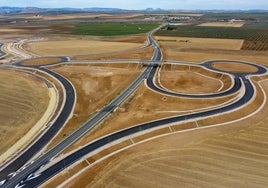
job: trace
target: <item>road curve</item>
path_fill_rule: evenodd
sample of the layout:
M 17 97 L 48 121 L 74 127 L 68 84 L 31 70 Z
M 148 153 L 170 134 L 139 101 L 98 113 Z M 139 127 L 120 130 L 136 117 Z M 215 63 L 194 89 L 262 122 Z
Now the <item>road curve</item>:
M 98 123 L 106 117 L 132 93 L 142 82 L 146 78 L 147 78 L 153 68 L 158 66 L 154 65 L 154 63 L 148 64 L 148 66 L 129 87 L 125 90 L 117 97 L 106 106 L 102 110 L 96 114 L 86 122 L 70 135 L 63 140 L 54 147 L 44 154 L 31 164 L 11 179 L 4 184 L 4 187 L 14 187 L 28 176 L 34 172 L 43 165 L 49 162 L 53 158 L 60 154 L 63 150 L 80 138 L 90 130 Z M 148 35 L 148 39 L 150 42 L 150 44 L 156 45 L 153 52 L 152 61 L 158 61 L 162 59 L 162 54 L 160 49 L 158 45 L 154 41 L 152 37 L 152 31 Z M 15 163 L 15 167 L 11 170 L 6 168 L 3 174 L 8 175 L 7 171 L 13 172 L 17 170 L 20 165 L 26 163 L 25 154 L 23 158 L 24 161 L 17 165 Z M 45 68 L 41 68 L 36 67 L 39 69 L 44 70 L 48 73 L 54 75 L 54 74 L 59 75 Z M 67 86 L 66 88 L 66 93 L 72 93 L 72 91 L 69 91 Z M 69 102 L 68 99 L 66 100 L 68 105 Z M 64 110 L 62 114 L 66 114 Z M 36 144 L 35 147 L 40 148 Z M 38 142 L 39 144 L 39 139 Z
M 5 44 L 1 43 L 0 44 L 0 57 L 5 55 L 6 53 L 2 51 L 2 46 Z
M 187 120 L 199 118 L 206 117 L 231 111 L 235 109 L 240 107 L 250 101 L 254 95 L 255 90 L 251 82 L 247 77 L 248 74 L 241 74 L 229 73 L 234 75 L 235 83 L 233 88 L 229 90 L 224 93 L 217 94 L 218 96 L 222 95 L 226 95 L 228 92 L 232 93 L 242 87 L 246 87 L 243 95 L 240 99 L 233 103 L 225 106 L 199 112 L 186 115 L 184 115 L 153 121 L 145 123 L 126 129 L 120 131 L 104 137 L 89 144 L 68 156 L 41 173 L 41 175 L 33 179 L 29 180 L 25 180 L 22 184 L 28 187 L 35 187 L 39 185 L 62 170 L 69 166 L 80 159 L 85 155 L 101 147 L 114 141 L 122 138 L 142 131 L 160 126 L 166 124 L 174 123 L 178 123 L 182 121 Z M 151 87 L 157 90 L 160 88 L 154 88 L 153 78 L 158 68 L 159 64 L 154 63 L 158 59 L 162 60 L 162 55 L 160 50 L 158 46 L 155 46 L 155 52 L 152 59 L 152 63 L 148 65 L 147 69 L 141 74 L 138 79 L 140 83 L 143 78 L 148 78 L 147 83 L 151 84 Z M 117 103 L 112 103 L 104 108 L 100 113 L 103 118 L 105 113 L 111 112 L 115 107 Z M 258 69 L 257 73 L 252 73 L 253 75 L 258 74 L 263 74 L 267 72 L 267 70 L 261 66 L 255 65 Z M 208 68 L 213 69 L 210 65 L 215 61 L 204 62 L 203 65 Z M 130 87 L 130 92 L 135 89 Z M 44 164 L 44 162 L 39 164 L 40 166 Z M 162 93 L 167 91 L 161 90 Z M 94 123 L 98 123 L 97 119 Z M 152 38 L 149 40 L 153 40 Z M 78 133 L 82 133 L 83 131 Z
M 231 111 L 245 104 L 251 100 L 254 95 L 254 87 L 250 80 L 246 76 L 245 74 L 240 77 L 245 88 L 244 94 L 239 100 L 234 103 L 227 106 L 221 107 L 214 109 L 195 113 L 187 115 L 183 115 L 175 117 L 167 118 L 155 121 L 148 122 L 126 129 L 122 130 L 106 136 L 90 143 L 77 151 L 71 154 L 49 168 L 44 171 L 37 177 L 23 183 L 27 187 L 35 187 L 39 185 L 48 179 L 61 171 L 77 161 L 87 154 L 104 146 L 112 142 L 120 139 L 124 137 L 132 135 L 139 132 L 167 124 L 174 123 L 178 123 L 182 121 L 187 120 L 199 118 L 206 117 Z
M 197 98 L 209 98 L 220 97 L 232 94 L 238 91 L 241 87 L 241 81 L 238 75 L 233 75 L 234 82 L 233 87 L 232 87 L 229 89 L 222 92 L 206 94 L 186 94 L 174 92 L 167 90 L 161 88 L 156 85 L 155 86 L 154 77 L 155 77 L 157 72 L 157 68 L 154 68 L 151 72 L 146 82 L 147 82 L 147 86 L 151 89 L 160 93 L 164 94 L 178 97 Z M 209 68 L 208 66 L 207 68 Z
M 42 149 L 57 133 L 62 127 L 68 119 L 73 109 L 75 101 L 75 92 L 73 87 L 69 81 L 62 76 L 54 72 L 44 68 L 39 68 L 37 69 L 45 72 L 53 76 L 62 83 L 63 86 L 66 91 L 66 101 L 69 101 L 67 102 L 63 101 L 64 105 L 62 111 L 57 118 L 51 127 L 47 130 L 43 136 L 39 139 L 25 151 L 19 155 L 16 159 L 2 169 L 0 173 L 0 177 L 1 179 L 5 179 L 8 174 L 16 171 L 20 168 L 30 159 Z
M 24 185 L 26 187 L 35 187 L 39 185 L 51 177 L 80 159 L 86 154 L 99 148 L 107 144 L 119 139 L 142 131 L 169 123 L 173 123 L 182 121 L 186 119 L 191 119 L 200 118 L 217 114 L 230 111 L 235 109 L 246 103 L 253 97 L 254 93 L 254 88 L 251 82 L 247 77 L 247 75 L 238 75 L 240 82 L 245 88 L 245 92 L 243 96 L 239 100 L 232 104 L 223 107 L 196 113 L 188 115 L 184 115 L 145 123 L 117 132 L 102 138 L 89 144 L 63 159 L 43 172 L 42 171 L 41 175 L 35 178 L 26 180 L 27 176 L 33 173 L 37 170 L 43 165 L 47 163 L 50 159 L 56 156 L 69 144 L 73 142 L 77 139 L 81 137 L 81 134 L 85 134 L 85 131 L 89 130 L 97 123 L 103 118 L 110 113 L 131 93 L 135 90 L 135 89 L 144 79 L 154 75 L 159 65 L 155 62 L 162 60 L 162 54 L 160 49 L 156 42 L 153 40 L 151 32 L 148 37 L 151 42 L 154 46 L 154 52 L 151 62 L 143 73 L 133 82 L 131 86 L 127 89 L 119 96 L 97 114 L 93 118 L 89 120 L 76 131 L 62 142 L 35 161 L 35 162 L 19 173 L 4 185 L 6 187 L 14 187 L 21 181 L 20 185 Z
M 268 71 L 267 70 L 264 66 L 255 64 L 250 62 L 241 61 L 235 60 L 221 59 L 217 59 L 215 60 L 211 60 L 203 62 L 201 65 L 209 69 L 222 72 L 225 73 L 229 73 L 229 72 L 215 68 L 211 65 L 214 63 L 221 62 L 228 62 L 244 64 L 252 66 L 258 69 L 256 70 L 258 71 L 251 73 L 232 73 L 230 74 L 235 74 L 240 76 L 253 75 L 257 75 L 264 74 Z

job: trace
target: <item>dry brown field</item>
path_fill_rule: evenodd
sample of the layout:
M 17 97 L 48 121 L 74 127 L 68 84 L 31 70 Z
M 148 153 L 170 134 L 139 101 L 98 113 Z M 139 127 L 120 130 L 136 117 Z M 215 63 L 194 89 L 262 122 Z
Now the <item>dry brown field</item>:
M 139 34 L 135 35 L 122 36 L 118 36 L 102 37 L 98 37 L 105 41 L 112 42 L 121 42 L 136 43 L 140 43 L 142 44 L 146 42 L 147 40 L 147 35 L 143 34 Z
M 7 28 L 0 28 L 0 32 L 1 34 L 6 33 L 15 32 L 13 33 L 18 32 L 23 31 L 19 29 Z
M 0 143 L 1 141 L 0 150 L 1 155 L 4 152 L 28 132 L 43 115 L 47 108 L 49 100 L 49 96 L 48 89 L 45 83 L 34 77 L 24 73 L 8 70 L 0 69 L 0 88 L 1 86 L 0 98 Z
M 258 71 L 259 70 L 255 67 L 250 65 L 240 63 L 226 62 L 215 62 L 217 63 L 213 63 L 212 66 L 217 69 L 229 72 L 234 72 L 238 73 L 236 72 L 245 73 L 253 73 Z
M 131 50 L 141 48 L 144 44 L 143 43 L 129 42 L 118 42 L 114 41 L 100 40 L 102 39 L 96 37 L 96 39 L 92 38 L 88 38 L 82 37 L 80 39 L 76 37 L 77 38 L 69 38 L 65 39 L 64 37 L 59 37 L 62 39 L 56 40 L 54 38 L 41 41 L 27 43 L 26 49 L 34 53 L 42 56 L 55 55 L 61 56 L 68 55 L 72 56 L 73 55 L 86 55 L 91 54 L 110 53 L 114 52 Z
M 90 167 L 83 162 L 87 170 L 71 181 L 64 185 L 70 187 L 170 187 L 267 187 L 268 183 L 268 152 L 267 147 L 268 139 L 267 135 L 268 133 L 267 122 L 268 124 L 267 111 L 268 106 L 267 101 L 265 107 L 257 114 L 247 119 L 223 126 L 206 129 L 199 129 L 194 131 L 177 133 L 151 140 L 141 144 L 136 145 Z M 71 171 L 59 174 L 57 182 L 57 178 L 47 183 L 44 187 L 54 186 L 64 181 L 64 177 L 71 177 Z M 268 93 L 268 81 L 260 83 L 267 96 Z
M 174 37 L 167 37 L 171 39 L 166 40 L 166 37 L 157 37 L 160 45 L 164 56 L 164 60 L 171 60 L 191 62 L 201 62 L 213 59 L 227 59 L 243 61 L 247 61 L 263 65 L 268 67 L 268 52 L 264 51 L 264 52 L 251 51 L 239 50 L 241 46 L 239 47 L 238 43 L 232 47 L 228 43 L 233 41 L 229 39 L 226 41 L 225 39 L 221 40 L 215 39 L 199 39 L 204 41 L 198 45 L 194 46 L 194 44 L 190 49 L 191 42 L 178 42 L 176 38 L 174 40 L 176 41 L 169 41 Z M 210 42 L 211 40 L 217 43 L 214 47 Z M 240 40 L 241 44 L 242 45 L 243 40 Z M 233 40 L 238 42 L 239 40 Z
M 66 15 L 50 16 L 43 16 L 38 19 L 49 20 L 61 20 L 76 19 L 93 18 L 101 18 L 118 19 L 123 19 L 132 18 L 143 15 L 141 14 L 73 14 L 74 15 L 70 14 Z
M 46 57 L 44 58 L 36 58 L 22 61 L 21 63 L 22 65 L 33 66 L 47 65 L 50 64 L 61 62 L 61 58 L 53 57 Z
M 196 94 L 215 93 L 221 91 L 224 87 L 225 89 L 224 84 L 229 85 L 229 87 L 231 83 L 225 83 L 221 80 L 222 74 L 220 74 L 214 73 L 214 75 L 206 74 L 208 71 L 202 70 L 201 68 L 195 70 L 193 66 L 163 64 L 165 65 L 162 65 L 160 74 L 158 74 L 157 81 L 161 82 L 159 83 L 157 82 L 159 85 L 169 90 L 170 90 L 181 93 Z M 194 70 L 191 70 L 191 66 L 192 68 Z
M 241 47 L 243 43 L 243 40 L 233 39 L 221 39 L 201 38 L 181 37 L 173 37 L 159 36 L 155 36 L 155 39 L 159 41 L 160 45 L 164 45 L 176 51 L 192 49 L 207 49 L 207 50 L 211 49 L 216 50 L 214 49 L 223 50 L 240 50 Z
M 219 27 L 241 27 L 246 23 L 242 22 L 207 22 L 209 23 L 204 23 L 197 25 L 200 26 L 204 26 Z
M 133 95 L 125 102 L 114 112 L 109 117 L 88 133 L 81 139 L 70 147 L 68 148 L 67 152 L 71 151 L 95 139 L 110 133 L 132 126 L 137 124 L 146 122 L 162 118 L 178 115 L 197 110 L 202 108 L 206 108 L 223 104 L 223 103 L 230 102 L 237 94 L 233 95 L 215 99 L 196 99 L 186 98 L 167 96 L 157 93 L 149 89 L 145 85 L 141 85 Z
M 79 126 L 83 123 L 99 109 L 100 109 L 114 98 L 124 89 L 137 77 L 141 70 L 136 64 L 128 64 L 113 63 L 108 64 L 93 64 L 71 65 L 59 66 L 51 69 L 61 74 L 71 81 L 75 88 L 77 96 L 77 100 L 74 111 L 74 115 L 72 117 L 66 125 L 54 140 L 50 144 L 49 148 L 55 144 L 63 138 L 72 132 Z
M 126 52 L 112 53 L 108 54 L 90 55 L 76 56 L 72 57 L 72 60 L 101 60 L 118 59 L 128 59 L 145 60 L 150 60 L 152 56 L 153 52 L 153 47 L 148 47 L 150 48 L 145 48 L 134 50 L 130 50 Z
M 26 28 L 24 27 L 19 27 L 18 25 L 14 25 L 8 24 L 10 25 L 1 25 L 0 28 L 0 37 L 2 42 L 6 40 L 7 41 L 16 40 L 18 38 L 29 38 L 35 35 L 36 33 L 37 35 L 40 34 L 42 32 L 43 34 L 46 30 L 47 33 L 47 30 L 41 29 L 40 28 L 32 30 L 31 27 Z
M 212 78 L 205 77 L 199 74 L 192 72 L 167 72 L 167 71 L 161 73 L 160 82 L 163 87 L 176 92 L 182 93 L 186 93 L 190 94 L 192 93 L 197 94 L 201 94 L 218 92 L 221 88 L 221 82 Z M 191 87 L 188 86 L 191 85 Z M 207 86 L 209 85 L 210 87 Z

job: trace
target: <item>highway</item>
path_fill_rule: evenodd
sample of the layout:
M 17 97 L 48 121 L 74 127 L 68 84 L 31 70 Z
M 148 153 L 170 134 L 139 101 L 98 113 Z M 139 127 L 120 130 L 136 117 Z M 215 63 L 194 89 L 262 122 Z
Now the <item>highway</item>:
M 234 78 L 234 85 L 231 89 L 221 93 L 217 93 L 217 96 L 227 95 L 236 91 L 243 87 L 245 88 L 243 95 L 240 99 L 233 103 L 225 106 L 181 116 L 173 117 L 149 122 L 137 125 L 133 127 L 108 135 L 85 146 L 58 162 L 44 171 L 37 177 L 27 178 L 41 167 L 57 156 L 65 149 L 80 138 L 111 113 L 146 79 L 147 84 L 150 88 L 160 92 L 169 92 L 155 86 L 153 82 L 154 77 L 159 66 L 159 62 L 162 61 L 162 52 L 158 45 L 154 40 L 151 33 L 148 34 L 149 43 L 154 46 L 154 52 L 150 63 L 147 67 L 130 86 L 117 97 L 70 135 L 36 160 L 15 176 L 5 183 L 3 187 L 14 187 L 17 185 L 27 187 L 36 187 L 56 174 L 80 159 L 85 155 L 112 142 L 127 136 L 153 128 L 167 124 L 176 123 L 187 120 L 206 117 L 231 111 L 245 104 L 253 98 L 254 94 L 254 88 L 251 82 L 248 78 L 248 74 L 232 74 Z M 54 76 L 60 80 L 60 75 L 57 74 L 49 70 L 40 67 L 40 69 Z M 256 65 L 258 70 L 255 74 L 262 74 L 266 73 L 266 69 Z M 19 165 L 14 164 L 15 168 L 11 172 L 23 165 L 29 157 L 26 155 L 21 160 L 25 160 Z M 64 86 L 66 90 L 67 96 L 72 96 L 72 92 L 69 87 Z M 212 69 L 211 64 L 213 61 L 203 63 L 203 66 Z M 43 136 L 42 138 L 35 143 L 39 143 L 42 140 L 47 142 L 53 137 L 47 137 L 45 141 Z M 69 116 L 71 112 L 66 109 L 60 115 L 64 114 Z M 40 149 L 45 145 L 35 145 L 36 149 Z M 68 106 L 71 99 L 69 97 L 66 104 Z M 217 97 L 210 95 L 212 96 L 205 95 L 202 97 Z M 59 128 L 63 124 L 59 122 Z M 52 127 L 57 127 L 54 123 Z M 8 175 L 7 171 L 3 174 Z M 46 134 L 51 131 L 49 130 Z
M 28 176 L 34 172 L 38 169 L 43 165 L 47 163 L 53 158 L 54 158 L 67 148 L 69 146 L 85 134 L 106 117 L 118 106 L 141 84 L 144 79 L 148 77 L 153 68 L 157 68 L 157 66 L 152 63 L 140 74 L 134 82 L 117 97 L 91 118 L 70 135 L 63 140 L 24 169 L 11 179 L 4 184 L 4 187 L 14 187 Z M 22 158 L 19 158 L 2 171 L 1 172 L 1 177 L 2 179 L 8 174 L 17 170 L 24 164 L 29 160 L 28 154 L 28 151 L 22 154 Z M 35 143 L 39 144 L 41 143 L 44 145 L 38 145 L 34 144 L 31 150 L 40 150 L 46 144 L 45 141 L 47 142 L 53 137 L 43 137 Z M 158 45 L 154 47 L 154 52 L 152 58 L 152 62 L 162 60 L 162 54 L 160 49 Z M 67 105 L 75 100 L 70 98 L 74 95 L 74 91 L 70 91 L 71 83 L 70 86 L 65 87 L 68 98 L 66 101 L 69 101 L 64 105 Z M 61 80 L 60 76 L 52 71 L 44 68 L 38 68 L 54 76 L 58 79 Z M 70 109 L 64 109 L 61 114 L 68 116 L 70 113 Z M 156 44 L 153 39 L 150 32 L 148 35 L 148 40 L 151 41 L 150 44 Z M 46 135 L 50 135 L 52 131 L 50 128 Z M 20 66 L 20 62 L 15 65 Z M 52 127 L 55 127 L 54 123 Z M 56 127 L 61 127 L 60 125 Z M 52 132 L 55 134 L 57 132 Z
M 2 46 L 5 44 L 1 43 L 0 44 L 0 57 L 5 55 L 5 52 L 2 51 Z
M 5 179 L 7 175 L 18 170 L 20 168 L 29 160 L 36 154 L 53 138 L 66 122 L 69 118 L 69 114 L 71 113 L 74 106 L 75 98 L 75 92 L 70 82 L 60 75 L 54 72 L 44 68 L 38 68 L 38 69 L 43 71 L 51 75 L 52 75 L 61 82 L 65 89 L 67 94 L 66 95 L 66 101 L 69 101 L 67 102 L 63 101 L 64 105 L 62 111 L 57 118 L 51 127 L 45 133 L 45 134 L 26 150 L 22 153 L 21 153 L 10 163 L 2 169 L 0 173 L 0 177 L 1 179 Z
M 152 59 L 152 63 L 148 65 L 145 71 L 139 75 L 139 77 L 121 94 L 114 100 L 95 115 L 67 138 L 38 159 L 32 164 L 5 184 L 8 187 L 13 187 L 19 183 L 19 182 L 26 187 L 36 187 L 48 179 L 72 164 L 80 159 L 85 155 L 105 145 L 122 138 L 145 130 L 171 123 L 177 123 L 182 121 L 210 116 L 230 111 L 239 107 L 251 100 L 254 94 L 254 88 L 251 82 L 246 75 L 238 74 L 233 74 L 234 78 L 236 79 L 233 89 L 231 89 L 226 92 L 235 92 L 234 88 L 240 88 L 243 86 L 245 90 L 242 97 L 238 101 L 226 106 L 200 112 L 175 117 L 167 118 L 155 121 L 144 123 L 109 135 L 87 145 L 70 155 L 66 157 L 46 170 L 41 173 L 39 176 L 26 181 L 26 177 L 33 173 L 43 165 L 49 162 L 50 159 L 55 157 L 67 147 L 91 129 L 99 122 L 107 116 L 136 89 L 141 82 L 147 77 L 147 84 L 152 83 L 151 87 L 158 91 L 159 88 L 154 88 L 153 79 L 159 65 L 153 62 L 162 60 L 162 54 L 160 49 L 153 40 L 150 33 L 149 38 L 155 46 L 154 53 Z M 253 74 L 262 74 L 266 72 L 263 68 L 258 66 L 258 72 Z M 207 68 L 211 68 L 210 62 L 203 63 Z M 226 95 L 226 93 L 221 93 L 217 95 Z M 164 90 L 160 89 L 162 93 Z

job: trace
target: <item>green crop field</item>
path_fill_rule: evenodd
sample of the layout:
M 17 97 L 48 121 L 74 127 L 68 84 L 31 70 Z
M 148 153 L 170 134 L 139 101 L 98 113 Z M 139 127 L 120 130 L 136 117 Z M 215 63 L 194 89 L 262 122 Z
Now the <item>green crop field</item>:
M 164 36 L 172 36 L 185 37 L 208 38 L 232 39 L 243 39 L 244 43 L 241 49 L 246 50 L 254 50 L 263 51 L 268 50 L 268 23 L 251 23 L 244 26 L 240 28 L 230 27 L 209 27 L 193 25 L 167 26 L 158 31 L 155 35 Z
M 82 23 L 78 24 L 74 24 L 72 29 L 68 31 L 70 34 L 83 35 L 105 36 L 124 35 L 135 34 L 146 33 L 151 30 L 159 26 L 158 25 L 158 24 L 153 23 L 149 24 L 144 24 L 118 23 Z

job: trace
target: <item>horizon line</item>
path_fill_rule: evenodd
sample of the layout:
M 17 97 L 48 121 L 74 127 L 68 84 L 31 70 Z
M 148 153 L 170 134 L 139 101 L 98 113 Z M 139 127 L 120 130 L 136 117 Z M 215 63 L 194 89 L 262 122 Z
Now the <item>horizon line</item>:
M 213 9 L 169 9 L 155 8 L 147 7 L 149 8 L 139 9 L 128 9 L 113 7 L 86 7 L 82 8 L 74 7 L 46 7 L 28 6 L 0 6 L 0 8 L 30 8 L 47 9 L 81 9 L 79 10 L 88 9 L 108 9 L 116 9 L 120 10 L 137 11 L 146 10 L 150 9 L 155 10 L 175 11 L 255 11 L 268 11 L 268 9 L 260 9 L 262 8 L 254 9 L 217 9 L 219 8 Z

